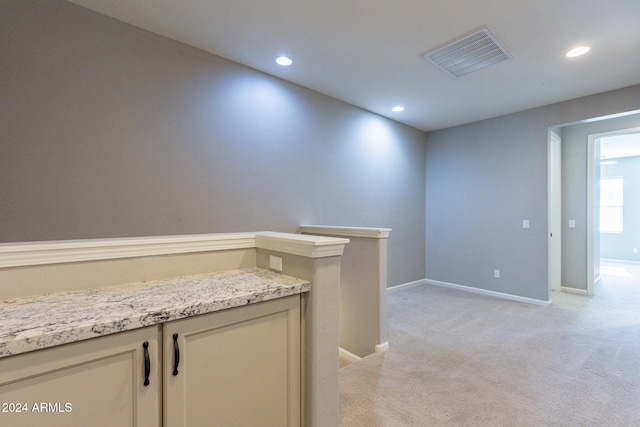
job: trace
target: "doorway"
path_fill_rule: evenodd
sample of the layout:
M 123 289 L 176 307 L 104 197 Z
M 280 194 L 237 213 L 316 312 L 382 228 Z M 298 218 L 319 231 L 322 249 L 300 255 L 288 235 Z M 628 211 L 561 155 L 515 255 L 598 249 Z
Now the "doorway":
M 601 279 L 597 287 L 596 295 L 604 298 L 613 302 L 626 301 L 627 306 L 629 301 L 640 301 L 640 262 L 629 262 L 606 259 L 601 259 Z
M 640 243 L 640 127 L 611 132 L 589 135 L 588 142 L 589 163 L 588 174 L 588 269 L 587 290 L 590 296 L 594 294 L 596 285 L 606 275 L 608 282 L 618 282 L 616 272 L 635 272 L 640 265 L 639 247 Z M 628 269 L 623 268 L 625 263 L 632 264 Z

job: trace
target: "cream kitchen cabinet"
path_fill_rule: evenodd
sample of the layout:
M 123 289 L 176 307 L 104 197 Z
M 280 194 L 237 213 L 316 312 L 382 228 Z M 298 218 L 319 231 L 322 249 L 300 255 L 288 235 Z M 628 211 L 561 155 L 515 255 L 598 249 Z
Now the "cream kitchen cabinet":
M 161 367 L 158 361 L 160 342 L 160 326 L 148 327 L 3 358 L 0 359 L 0 423 L 2 427 L 27 426 L 67 427 L 72 426 L 123 426 L 158 427 L 161 423 Z M 149 370 L 145 373 L 145 352 L 148 356 Z M 149 384 L 145 386 L 145 376 L 149 377 Z
M 176 427 L 231 427 L 296 427 L 300 425 L 300 371 L 300 295 L 287 297 L 166 323 L 164 327 L 164 346 L 165 364 L 163 372 L 164 388 L 164 416 L 165 426 Z
M 301 412 L 300 295 L 286 297 L 194 316 L 161 324 L 7 357 L 0 359 L 0 426 L 136 426 L 195 427 L 199 426 L 300 427 Z

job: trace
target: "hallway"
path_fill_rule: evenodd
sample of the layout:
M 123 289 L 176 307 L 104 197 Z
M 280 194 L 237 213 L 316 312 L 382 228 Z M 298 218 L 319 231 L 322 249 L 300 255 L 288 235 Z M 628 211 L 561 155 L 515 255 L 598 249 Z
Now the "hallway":
M 633 277 L 640 268 L 634 264 L 622 265 L 606 264 L 606 272 L 592 297 L 554 291 L 551 306 L 536 306 L 430 285 L 419 286 L 389 294 L 388 303 L 390 348 L 386 353 L 369 356 L 340 370 L 341 425 L 346 427 L 455 426 L 636 426 L 640 424 L 640 284 Z

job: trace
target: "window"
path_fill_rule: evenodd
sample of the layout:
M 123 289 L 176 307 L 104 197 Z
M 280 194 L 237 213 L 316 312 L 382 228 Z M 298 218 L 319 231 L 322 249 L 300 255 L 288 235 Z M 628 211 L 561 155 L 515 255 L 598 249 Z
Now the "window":
M 623 177 L 611 177 L 600 179 L 600 233 L 622 233 L 623 229 Z

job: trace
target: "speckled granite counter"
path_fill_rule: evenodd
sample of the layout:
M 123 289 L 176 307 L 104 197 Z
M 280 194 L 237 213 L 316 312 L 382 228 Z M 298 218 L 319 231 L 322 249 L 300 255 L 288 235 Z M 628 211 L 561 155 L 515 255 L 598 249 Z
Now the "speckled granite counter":
M 152 325 L 174 320 L 306 292 L 310 290 L 310 282 L 258 268 L 249 268 L 168 279 L 113 286 L 82 291 L 59 293 L 11 300 L 0 302 L 0 357 L 16 354 Z

